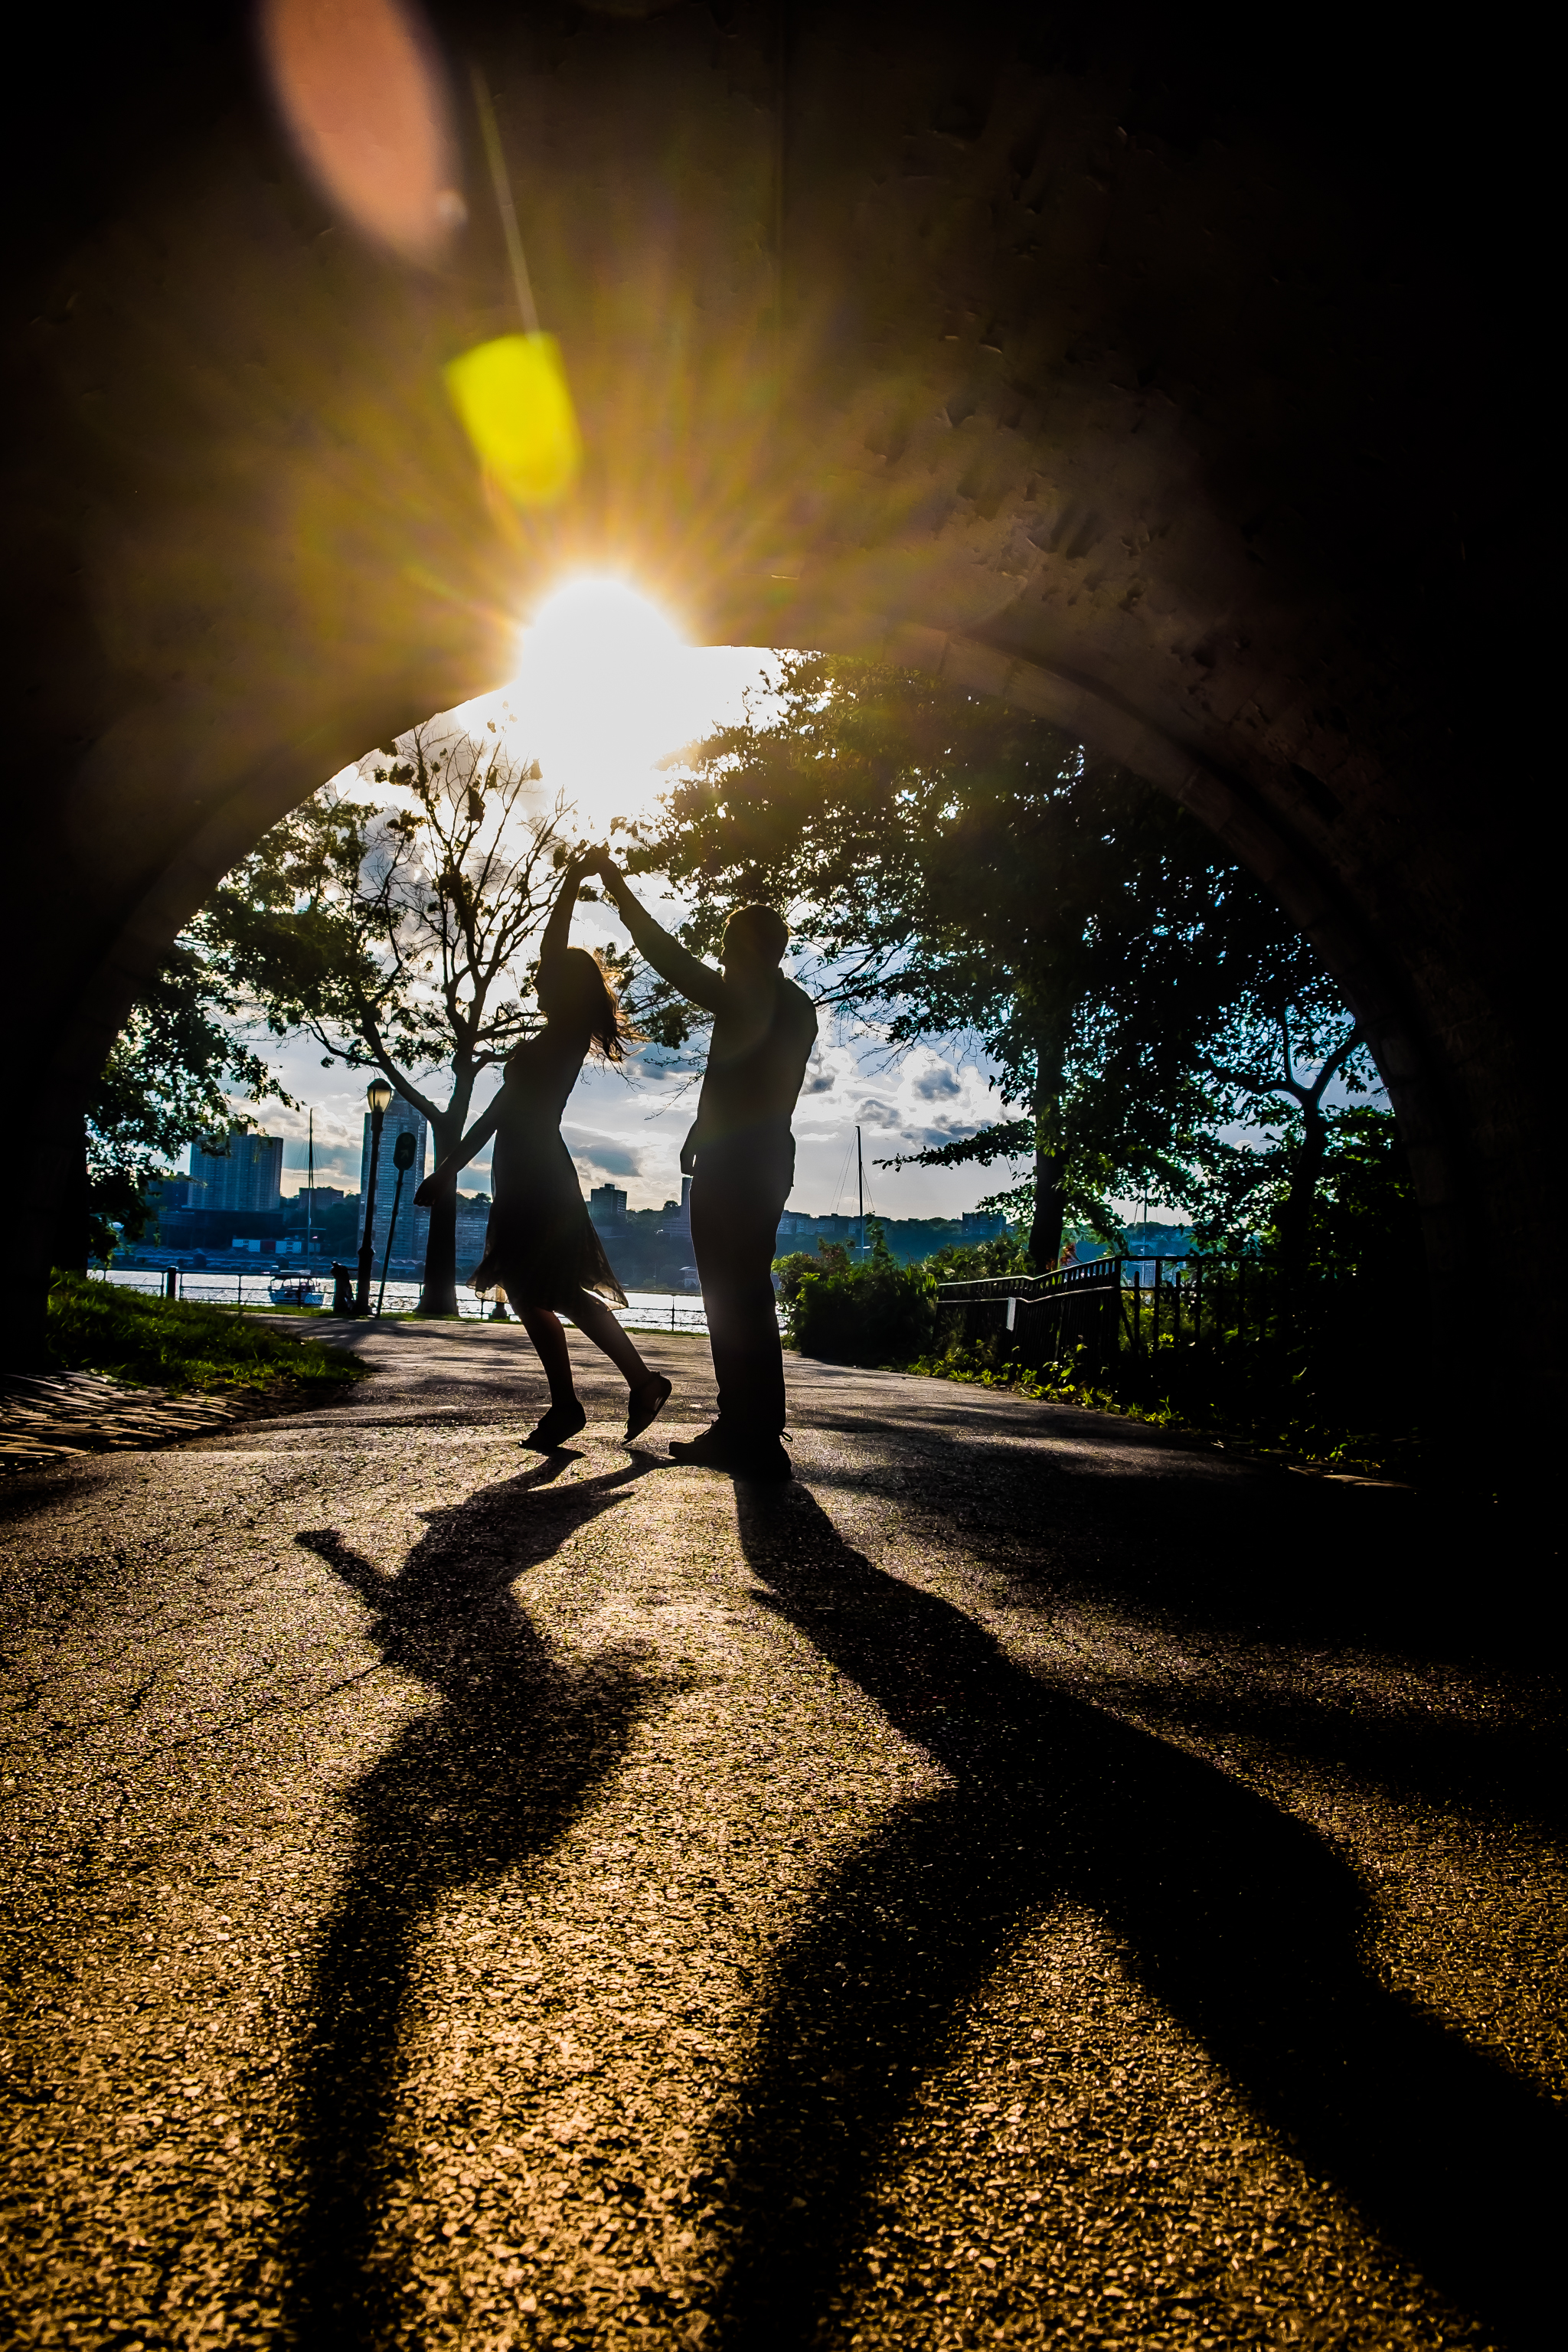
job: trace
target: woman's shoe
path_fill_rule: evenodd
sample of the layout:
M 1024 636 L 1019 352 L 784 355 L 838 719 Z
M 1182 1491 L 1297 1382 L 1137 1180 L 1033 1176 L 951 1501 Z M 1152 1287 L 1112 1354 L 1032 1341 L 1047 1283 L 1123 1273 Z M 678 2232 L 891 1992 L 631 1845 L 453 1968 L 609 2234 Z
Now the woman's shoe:
M 587 1415 L 580 1402 L 574 1400 L 570 1405 L 552 1405 L 533 1431 L 519 1442 L 524 1447 L 545 1454 L 556 1450 L 569 1438 L 585 1427 Z
M 625 1441 L 629 1443 L 652 1423 L 672 1394 L 672 1383 L 663 1376 L 654 1373 L 630 1390 Z

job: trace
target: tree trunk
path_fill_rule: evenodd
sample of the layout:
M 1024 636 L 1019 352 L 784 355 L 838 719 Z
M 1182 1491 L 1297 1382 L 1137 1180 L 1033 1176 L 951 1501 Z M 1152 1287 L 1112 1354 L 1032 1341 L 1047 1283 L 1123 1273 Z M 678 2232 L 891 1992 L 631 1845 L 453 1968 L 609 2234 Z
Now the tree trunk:
M 456 1174 L 437 1190 L 430 1207 L 424 1284 L 417 1313 L 424 1318 L 452 1317 L 458 1315 L 456 1247 L 458 1178 Z M 466 1103 L 457 1118 L 449 1113 L 430 1122 L 437 1162 L 459 1144 L 465 1123 Z
M 1063 1055 L 1059 1043 L 1042 1043 L 1037 1050 L 1037 1083 L 1032 1108 L 1035 1121 L 1035 1202 L 1028 1252 L 1033 1271 L 1042 1274 L 1054 1266 L 1061 1253 L 1063 1239 L 1065 1161 L 1058 1149 L 1059 1115 Z
M 49 1370 L 48 1307 L 52 1269 L 61 1262 L 57 1253 L 66 1227 L 61 1207 L 74 1193 L 72 1169 L 84 1166 L 84 1130 L 79 1094 L 69 1079 L 36 1064 L 23 1066 L 17 1098 L 28 1105 L 28 1117 L 19 1122 L 16 1145 L 0 1161 L 0 1213 L 11 1248 L 5 1315 L 0 1318 L 0 1373 L 30 1375 Z M 85 1202 L 74 1232 L 80 1236 L 79 1261 L 85 1260 Z
M 85 1117 L 75 1119 L 68 1174 L 57 1197 L 52 1241 L 52 1263 L 61 1270 L 86 1275 L 89 1264 L 90 1218 L 90 1190 L 88 1171 Z
M 1327 1149 L 1329 1126 L 1318 1102 L 1309 1098 L 1302 1101 L 1303 1138 L 1293 1164 L 1287 1196 L 1279 1221 L 1281 1271 L 1289 1289 L 1297 1289 L 1305 1275 L 1312 1206 Z
M 1059 1257 L 1063 1244 L 1064 1217 L 1063 1161 L 1059 1155 L 1043 1149 L 1037 1131 L 1035 1160 L 1035 1207 L 1028 1248 L 1031 1265 L 1037 1274 L 1050 1269 Z

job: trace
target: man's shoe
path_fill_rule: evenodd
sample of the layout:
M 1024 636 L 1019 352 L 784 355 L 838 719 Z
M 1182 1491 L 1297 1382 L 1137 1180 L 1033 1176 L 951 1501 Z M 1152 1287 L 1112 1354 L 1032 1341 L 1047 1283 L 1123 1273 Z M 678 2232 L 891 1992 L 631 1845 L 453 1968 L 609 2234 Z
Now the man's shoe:
M 721 1423 L 716 1422 L 694 1439 L 669 1441 L 668 1451 L 673 1459 L 700 1466 L 710 1466 L 721 1469 L 729 1468 L 731 1441 Z
M 789 1458 L 778 1438 L 730 1431 L 718 1422 L 692 1441 L 671 1441 L 668 1451 L 675 1460 L 698 1466 L 711 1467 L 733 1476 L 780 1484 L 794 1476 Z
M 792 1463 L 783 1444 L 777 1438 L 754 1442 L 733 1449 L 730 1467 L 731 1475 L 739 1478 L 760 1483 L 784 1483 L 793 1479 Z
M 542 1454 L 552 1453 L 585 1426 L 587 1415 L 580 1402 L 574 1401 L 572 1405 L 552 1405 L 533 1431 L 519 1442 L 523 1447 Z

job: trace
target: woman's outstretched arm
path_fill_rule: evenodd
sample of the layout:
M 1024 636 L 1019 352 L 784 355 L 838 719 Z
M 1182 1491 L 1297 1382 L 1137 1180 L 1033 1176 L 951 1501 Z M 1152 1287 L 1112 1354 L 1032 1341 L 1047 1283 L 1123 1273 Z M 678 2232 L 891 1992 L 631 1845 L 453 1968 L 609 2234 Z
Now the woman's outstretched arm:
M 504 1081 L 490 1106 L 475 1125 L 468 1129 L 454 1150 L 442 1159 L 416 1190 L 415 1206 L 429 1207 L 443 1186 L 455 1183 L 458 1174 L 492 1138 L 500 1123 L 504 1090 Z

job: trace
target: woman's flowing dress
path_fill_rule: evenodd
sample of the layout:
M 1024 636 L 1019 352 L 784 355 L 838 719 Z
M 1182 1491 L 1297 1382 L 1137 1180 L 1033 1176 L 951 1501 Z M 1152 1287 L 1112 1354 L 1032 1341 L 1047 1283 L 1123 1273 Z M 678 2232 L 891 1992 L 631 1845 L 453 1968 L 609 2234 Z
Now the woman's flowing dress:
M 615 1306 L 627 1303 L 588 1214 L 570 1154 L 560 1133 L 560 1119 L 581 1070 L 584 1055 L 552 1040 L 547 1030 L 517 1049 L 507 1062 L 492 1159 L 492 1200 L 483 1258 L 468 1279 L 475 1292 L 492 1294 L 519 1308 L 570 1309 L 582 1290 L 595 1293 Z

